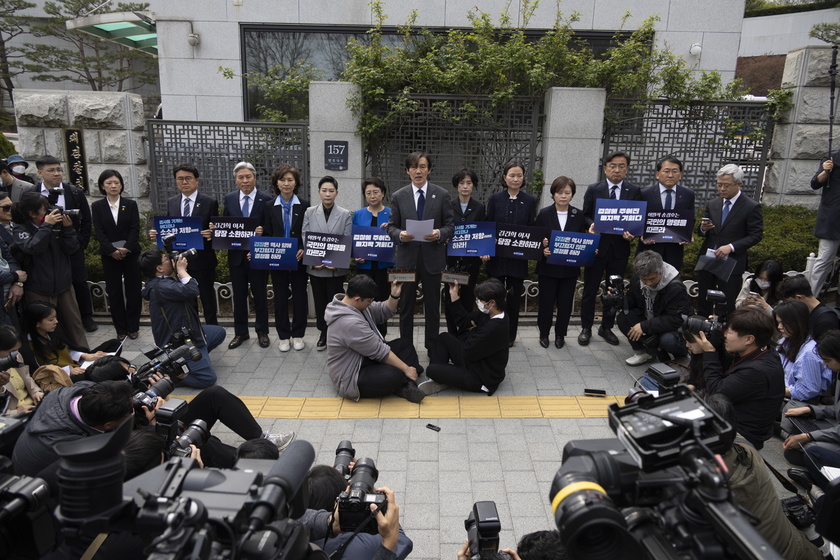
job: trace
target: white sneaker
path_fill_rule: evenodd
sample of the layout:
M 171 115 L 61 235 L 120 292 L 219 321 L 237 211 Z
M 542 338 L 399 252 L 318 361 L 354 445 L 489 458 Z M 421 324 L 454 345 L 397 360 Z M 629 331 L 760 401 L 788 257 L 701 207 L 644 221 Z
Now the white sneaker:
M 636 353 L 630 357 L 625 360 L 625 363 L 630 366 L 639 366 L 654 360 L 654 356 L 645 351 Z
M 278 449 L 278 451 L 281 451 L 287 447 L 296 437 L 296 433 L 294 431 L 287 433 L 282 433 L 274 434 L 266 432 L 263 433 L 262 437 L 266 439 L 275 445 Z
M 292 341 L 294 350 L 299 351 L 304 349 L 305 345 L 303 338 L 293 338 Z
M 448 386 L 437 382 L 431 379 L 426 379 L 428 380 L 422 381 L 418 384 L 418 388 L 426 395 L 436 394 L 437 393 L 448 388 Z
M 290 351 L 291 348 L 289 339 L 283 339 L 279 341 L 278 348 L 280 352 L 286 352 Z

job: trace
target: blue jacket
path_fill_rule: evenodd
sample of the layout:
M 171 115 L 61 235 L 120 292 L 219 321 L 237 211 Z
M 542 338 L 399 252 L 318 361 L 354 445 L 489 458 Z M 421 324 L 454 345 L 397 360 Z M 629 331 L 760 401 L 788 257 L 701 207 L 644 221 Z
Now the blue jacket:
M 365 207 L 354 212 L 352 222 L 353 225 L 370 226 L 372 221 L 372 213 Z M 377 215 L 377 221 L 380 225 L 384 223 L 387 225 L 390 219 L 391 209 L 387 206 Z M 371 260 L 363 263 L 355 263 L 357 268 L 367 270 L 372 268 Z M 379 261 L 379 269 L 392 267 L 396 264 L 393 262 L 385 262 Z M 383 228 L 383 233 L 387 233 L 387 228 Z

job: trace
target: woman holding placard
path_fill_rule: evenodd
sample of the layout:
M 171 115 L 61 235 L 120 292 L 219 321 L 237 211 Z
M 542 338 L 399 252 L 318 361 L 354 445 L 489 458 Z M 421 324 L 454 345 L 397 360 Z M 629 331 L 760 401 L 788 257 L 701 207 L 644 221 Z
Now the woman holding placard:
M 489 198 L 487 205 L 487 221 L 494 221 L 498 224 L 510 224 L 528 226 L 533 225 L 537 207 L 536 198 L 522 191 L 525 180 L 524 165 L 515 161 L 510 161 L 504 167 L 501 180 L 504 190 L 494 194 Z M 519 309 L 523 292 L 524 279 L 528 276 L 528 260 L 492 256 L 487 265 L 487 275 L 499 279 L 508 291 L 506 310 L 510 328 L 509 346 L 514 346 L 518 325 Z
M 573 306 L 576 283 L 580 273 L 580 267 L 548 264 L 545 259 L 550 255 L 549 238 L 543 240 L 544 248 L 544 259 L 537 263 L 540 289 L 538 311 L 539 343 L 544 348 L 548 348 L 553 313 L 556 306 L 557 314 L 555 326 L 555 348 L 562 348 Z M 540 211 L 536 219 L 536 225 L 551 230 L 579 233 L 588 232 L 591 224 L 582 211 L 569 205 L 576 192 L 576 183 L 571 179 L 561 175 L 552 182 L 550 192 L 554 203 Z

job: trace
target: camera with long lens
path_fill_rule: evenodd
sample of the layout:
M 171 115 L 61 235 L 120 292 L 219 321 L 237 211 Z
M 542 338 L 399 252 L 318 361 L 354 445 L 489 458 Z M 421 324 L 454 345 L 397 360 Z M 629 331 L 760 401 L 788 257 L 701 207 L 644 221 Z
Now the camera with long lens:
M 47 197 L 50 205 L 46 213 L 50 213 L 58 209 L 61 214 L 65 214 L 71 217 L 76 217 L 80 216 L 80 209 L 65 209 L 57 205 L 60 195 L 64 194 L 63 186 L 54 188 L 48 189 L 48 195 Z
M 350 479 L 350 465 L 353 461 L 355 457 L 355 450 L 350 441 L 344 440 L 339 443 L 337 448 L 333 467 L 346 479 Z
M 341 532 L 354 532 L 358 529 L 371 534 L 378 534 L 378 527 L 372 516 L 370 505 L 376 505 L 384 515 L 386 511 L 387 500 L 384 492 L 374 492 L 373 487 L 378 478 L 378 472 L 373 459 L 363 458 L 356 461 L 348 483 L 350 488 L 338 495 L 338 510 Z
M 471 560 L 477 560 L 484 551 L 494 552 L 502 559 L 511 558 L 508 554 L 499 552 L 499 533 L 501 529 L 501 524 L 495 502 L 491 501 L 480 501 L 474 503 L 473 508 L 464 523 L 467 535 L 470 556 Z
M 624 307 L 626 290 L 624 280 L 620 275 L 611 275 L 605 283 L 605 286 L 601 296 L 602 306 L 604 311 L 621 308 Z
M 142 407 L 146 407 L 150 411 L 154 411 L 159 397 L 165 399 L 174 390 L 174 385 L 170 379 L 166 377 L 162 378 L 148 386 L 146 390 L 137 392 L 132 398 L 132 401 L 136 414 L 144 414 Z
M 197 255 L 197 248 L 190 248 L 183 251 L 174 250 L 174 246 L 177 241 L 177 237 L 174 233 L 163 238 L 164 248 L 169 258 L 173 262 L 173 266 L 179 257 L 184 257 L 189 260 Z
M 139 367 L 135 372 L 130 375 L 129 380 L 138 391 L 146 391 L 151 385 L 151 376 L 158 373 L 167 375 L 175 383 L 181 381 L 190 373 L 189 362 L 196 361 L 201 358 L 201 353 L 194 345 L 190 339 L 180 341 L 180 346 L 173 346 L 173 342 L 161 348 L 155 345 L 151 345 L 141 348 L 141 352 L 150 360 Z
M 190 457 L 191 453 L 190 444 L 200 449 L 209 437 L 210 432 L 206 422 L 200 419 L 194 421 L 177 437 L 169 445 L 165 453 L 167 457 Z

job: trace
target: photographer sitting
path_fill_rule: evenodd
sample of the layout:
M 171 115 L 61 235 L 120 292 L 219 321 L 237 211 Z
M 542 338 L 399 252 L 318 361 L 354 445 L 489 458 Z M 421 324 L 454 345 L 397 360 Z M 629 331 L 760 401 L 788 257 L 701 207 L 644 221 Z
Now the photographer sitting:
M 172 262 L 168 255 L 154 249 L 141 253 L 139 261 L 142 272 L 148 279 L 142 293 L 143 297 L 150 302 L 149 306 L 152 329 L 155 342 L 158 346 L 164 346 L 170 342 L 174 334 L 186 327 L 191 334 L 193 344 L 198 348 L 202 355 L 199 360 L 190 363 L 190 373 L 181 383 L 192 388 L 204 388 L 212 386 L 216 381 L 217 377 L 209 357 L 209 352 L 223 341 L 226 335 L 224 328 L 213 325 L 200 326 L 196 302 L 199 295 L 198 282 L 187 273 L 188 263 L 186 257 L 180 257 L 176 263 Z M 177 271 L 177 280 L 171 275 Z
M 660 254 L 652 251 L 645 251 L 636 255 L 634 262 L 634 275 L 630 282 L 629 289 L 626 295 L 625 308 L 628 313 L 620 313 L 617 318 L 618 327 L 628 339 L 635 353 L 625 360 L 628 365 L 637 366 L 651 361 L 657 358 L 657 354 L 671 354 L 677 358 L 686 356 L 687 352 L 683 338 L 678 331 L 683 321 L 683 317 L 694 313 L 691 301 L 685 286 L 679 277 L 679 272 L 670 264 L 664 263 Z M 660 361 L 667 361 L 671 356 L 661 356 Z
M 721 393 L 733 401 L 736 417 L 736 429 L 757 449 L 762 449 L 764 441 L 772 436 L 774 423 L 778 416 L 785 394 L 784 371 L 778 354 L 770 346 L 774 330 L 773 319 L 757 307 L 749 306 L 737 309 L 728 316 L 726 329 L 724 333 L 724 346 L 729 353 L 736 354 L 732 365 L 725 371 L 715 348 L 702 331 L 697 334 L 702 350 L 707 394 Z
M 21 414 L 27 414 L 33 411 L 38 403 L 43 399 L 44 393 L 35 383 L 28 372 L 28 366 L 20 365 L 16 367 L 0 366 L 0 413 L 4 416 L 13 416 Z M 21 347 L 21 343 L 14 328 L 7 325 L 0 325 L 0 361 L 4 361 L 14 355 Z

